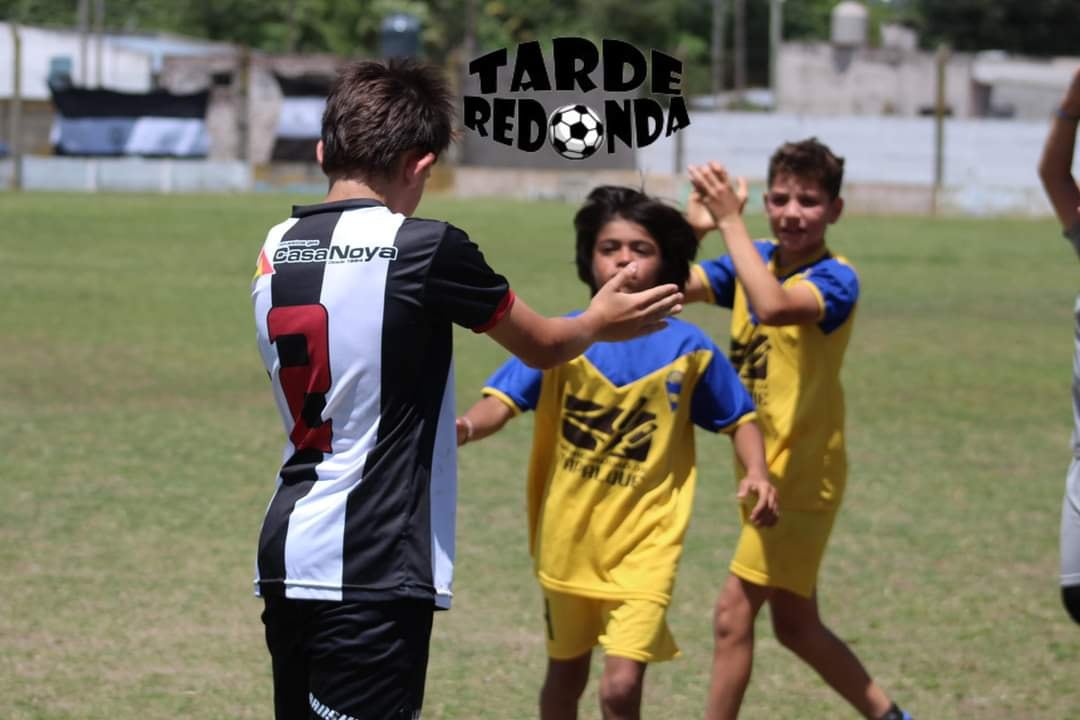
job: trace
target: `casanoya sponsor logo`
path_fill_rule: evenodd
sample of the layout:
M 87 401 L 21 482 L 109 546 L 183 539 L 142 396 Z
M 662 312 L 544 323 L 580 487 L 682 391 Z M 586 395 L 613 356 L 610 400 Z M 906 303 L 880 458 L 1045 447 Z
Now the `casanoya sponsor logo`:
M 654 49 L 647 55 L 626 41 L 603 39 L 600 48 L 586 38 L 566 37 L 552 39 L 550 70 L 539 40 L 518 45 L 510 68 L 509 52 L 505 47 L 470 61 L 468 71 L 479 79 L 480 95 L 464 96 L 464 124 L 467 129 L 493 141 L 527 152 L 537 152 L 547 144 L 565 158 L 577 160 L 591 156 L 606 144 L 607 152 L 613 154 L 620 145 L 629 148 L 645 147 L 690 125 L 690 119 L 681 91 L 682 61 Z M 585 94 L 600 91 L 607 93 L 640 93 L 638 97 L 602 100 L 547 108 L 536 97 L 521 97 L 522 92 L 575 91 Z M 499 96 L 500 92 L 517 94 L 513 97 Z M 657 98 L 666 98 L 666 106 Z
M 293 240 L 284 242 L 274 251 L 272 261 L 274 265 L 293 263 L 311 263 L 315 262 L 336 263 L 370 262 L 374 260 L 396 261 L 398 250 L 395 246 L 368 246 L 338 245 L 327 247 L 319 247 L 319 240 Z

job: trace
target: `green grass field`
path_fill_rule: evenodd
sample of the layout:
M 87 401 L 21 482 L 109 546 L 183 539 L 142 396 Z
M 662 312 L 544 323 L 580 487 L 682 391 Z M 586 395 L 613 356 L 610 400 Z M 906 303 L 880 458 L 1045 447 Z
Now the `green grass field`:
M 0 195 L 0 343 L 0 573 L 0 719 L 267 718 L 272 714 L 269 666 L 251 582 L 257 533 L 279 459 L 281 431 L 256 350 L 247 285 L 264 231 L 304 197 L 246 196 Z M 1080 631 L 1067 620 L 1057 597 L 1057 535 L 1063 477 L 1069 457 L 1072 303 L 1078 284 L 1077 262 L 1052 222 L 848 217 L 835 227 L 830 242 L 860 269 L 863 295 L 845 368 L 851 465 L 848 493 L 822 572 L 822 614 L 898 700 L 923 719 L 1080 717 Z M 496 437 L 462 452 L 455 610 L 436 617 L 424 718 L 531 718 L 544 664 L 540 604 L 526 549 L 523 488 L 532 419 L 523 417 Z M 737 532 L 728 440 L 699 433 L 699 496 L 669 619 L 684 656 L 648 670 L 644 712 L 652 718 L 696 718 L 703 710 L 711 653 L 710 614 Z M 586 294 L 572 267 L 571 206 L 551 203 L 459 202 L 430 197 L 420 212 L 462 224 L 530 305 L 554 314 L 585 303 Z M 776 644 L 764 614 L 745 718 L 854 718 L 815 675 Z M 504 353 L 487 338 L 457 334 L 458 406 L 469 405 Z M 726 344 L 727 312 L 697 306 L 686 313 Z M 597 717 L 594 682 L 583 699 L 583 718 Z M 722 251 L 714 237 L 704 253 Z

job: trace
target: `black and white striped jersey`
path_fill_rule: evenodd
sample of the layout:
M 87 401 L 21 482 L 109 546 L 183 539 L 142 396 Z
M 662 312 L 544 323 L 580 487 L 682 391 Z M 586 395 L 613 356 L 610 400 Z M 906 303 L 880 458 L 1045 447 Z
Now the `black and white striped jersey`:
M 505 279 L 493 271 L 464 232 L 445 222 L 407 218 L 372 200 L 349 200 L 295 208 L 291 218 L 271 229 L 260 254 L 252 292 L 258 341 L 286 434 L 283 462 L 261 531 L 256 570 L 256 594 L 303 599 L 361 601 L 406 598 L 430 599 L 439 607 L 450 607 L 456 500 L 456 444 L 451 322 L 483 332 L 505 315 L 515 298 Z

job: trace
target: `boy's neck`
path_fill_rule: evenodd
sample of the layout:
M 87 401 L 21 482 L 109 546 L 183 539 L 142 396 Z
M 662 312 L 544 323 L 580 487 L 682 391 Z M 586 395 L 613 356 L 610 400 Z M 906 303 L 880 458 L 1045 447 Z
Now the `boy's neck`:
M 392 212 L 409 216 L 414 212 L 419 199 L 405 185 L 388 180 L 374 185 L 357 177 L 338 177 L 331 179 L 329 189 L 323 202 L 364 199 L 374 200 L 384 205 Z
M 778 248 L 775 254 L 775 267 L 778 269 L 785 269 L 801 265 L 816 259 L 827 251 L 825 241 L 823 238 L 821 243 L 798 253 L 786 252 L 782 246 Z
M 389 206 L 386 195 L 360 180 L 352 178 L 338 178 L 332 180 L 324 202 L 333 202 L 357 199 L 373 199 Z

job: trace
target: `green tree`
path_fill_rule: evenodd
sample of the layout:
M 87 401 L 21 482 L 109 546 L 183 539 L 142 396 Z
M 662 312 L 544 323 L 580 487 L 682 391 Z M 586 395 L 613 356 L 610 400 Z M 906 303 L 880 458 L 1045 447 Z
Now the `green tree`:
M 915 12 L 913 19 L 919 24 L 924 43 L 928 45 L 946 42 L 957 49 L 970 51 L 996 49 L 1037 56 L 1074 55 L 1080 52 L 1080 5 L 1074 0 L 912 0 Z

